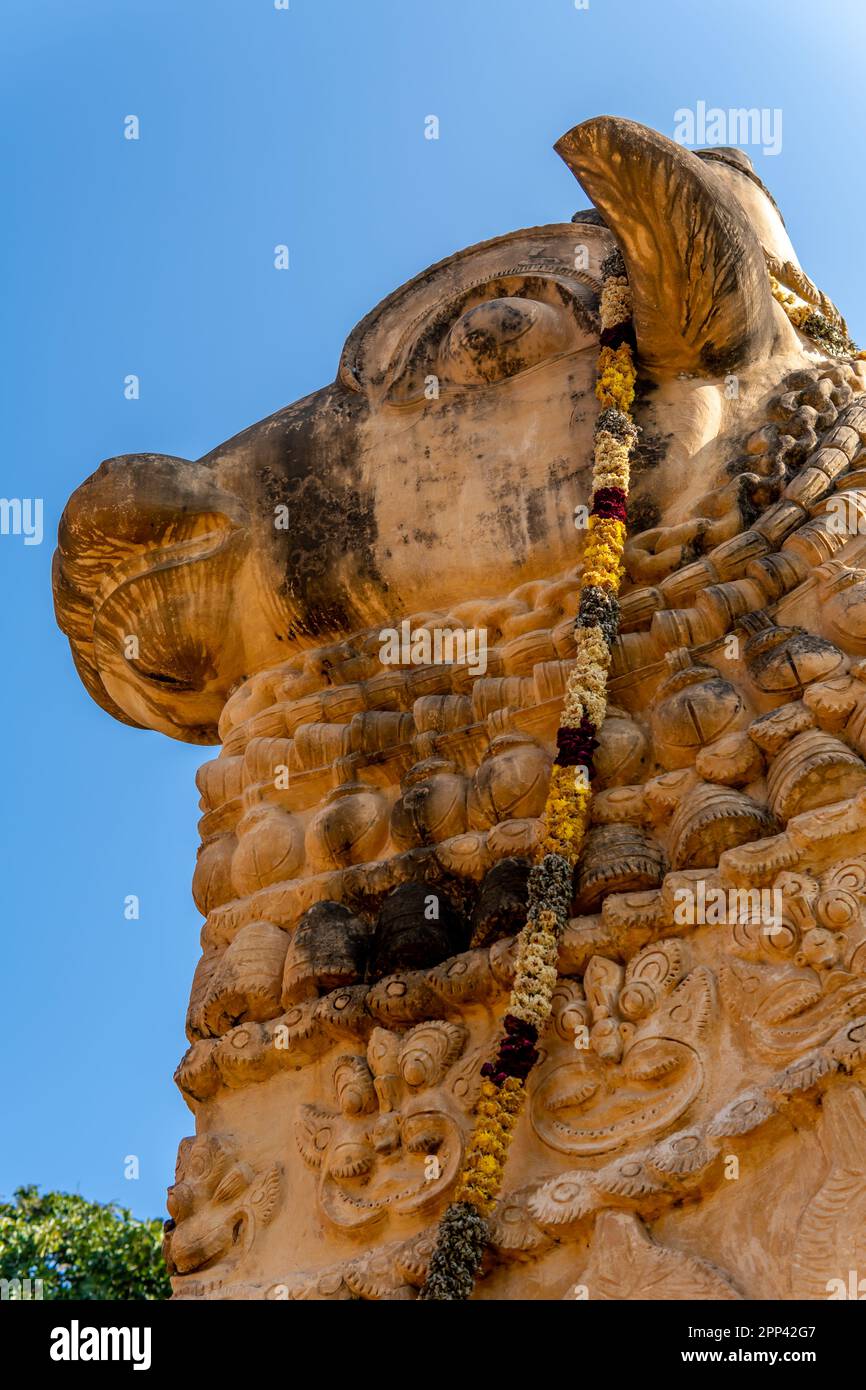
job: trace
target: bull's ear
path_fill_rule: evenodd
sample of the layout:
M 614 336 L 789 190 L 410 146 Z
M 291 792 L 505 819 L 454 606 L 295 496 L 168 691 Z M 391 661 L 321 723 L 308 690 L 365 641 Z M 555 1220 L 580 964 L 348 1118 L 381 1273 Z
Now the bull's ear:
M 625 259 L 633 295 L 635 327 L 641 366 L 658 381 L 682 372 L 718 375 L 757 359 L 770 349 L 775 329 L 775 314 L 762 247 L 742 207 L 705 162 L 664 136 L 626 119 L 603 116 L 582 123 L 563 136 L 555 147 L 611 227 Z

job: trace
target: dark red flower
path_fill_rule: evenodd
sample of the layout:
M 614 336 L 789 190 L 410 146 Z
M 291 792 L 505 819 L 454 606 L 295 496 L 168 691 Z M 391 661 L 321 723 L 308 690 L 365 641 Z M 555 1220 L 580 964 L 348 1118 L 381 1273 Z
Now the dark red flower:
M 603 487 L 596 490 L 593 499 L 591 510 L 591 514 L 602 518 L 611 518 L 626 523 L 627 519 L 627 495 L 623 489 L 615 487 Z

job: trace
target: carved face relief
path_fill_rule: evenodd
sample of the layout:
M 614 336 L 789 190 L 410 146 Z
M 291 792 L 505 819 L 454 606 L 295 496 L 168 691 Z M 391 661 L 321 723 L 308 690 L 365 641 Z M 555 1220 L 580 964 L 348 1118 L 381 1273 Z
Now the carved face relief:
M 723 995 L 734 1019 L 744 1024 L 749 1046 L 760 1056 L 776 1064 L 797 1059 L 827 1041 L 845 1022 L 866 1013 L 866 862 L 847 859 L 819 879 L 788 871 L 778 876 L 774 885 L 782 906 L 779 923 L 771 931 L 754 921 L 734 923 L 728 932 L 732 961 L 722 972 Z
M 461 1025 L 437 1021 L 417 1026 L 402 1036 L 377 1028 L 372 1033 L 366 1055 L 341 1057 L 334 1067 L 333 1086 L 338 1109 L 333 1111 L 305 1105 L 296 1129 L 299 1148 L 308 1165 L 319 1170 L 318 1199 L 323 1214 L 332 1225 L 347 1232 L 363 1232 L 387 1218 L 413 1216 L 437 1207 L 455 1180 L 463 1153 L 468 1073 L 474 1069 L 474 1057 L 455 1068 L 468 1036 Z
M 171 1219 L 167 1224 L 162 1251 L 170 1273 L 180 1275 L 212 1268 L 227 1261 L 228 1269 L 237 1263 L 253 1241 L 257 1225 L 267 1225 L 272 1218 L 280 1196 L 280 1173 L 276 1165 L 258 1176 L 249 1164 L 238 1158 L 236 1146 L 231 1137 L 210 1135 L 182 1140 L 178 1155 L 175 1184 L 168 1190 L 167 1205 Z
M 562 985 L 554 1024 L 557 1037 L 572 1049 L 566 1062 L 561 1045 L 553 1047 L 533 1092 L 531 1113 L 533 1126 L 542 1141 L 565 1153 L 582 1156 L 602 1154 L 664 1130 L 686 1112 L 701 1090 L 705 1073 L 700 1044 L 715 1008 L 712 974 L 702 967 L 686 973 L 682 944 L 671 939 L 643 949 L 625 969 L 610 960 L 593 957 L 584 977 L 585 1001 L 575 994 L 576 986 Z

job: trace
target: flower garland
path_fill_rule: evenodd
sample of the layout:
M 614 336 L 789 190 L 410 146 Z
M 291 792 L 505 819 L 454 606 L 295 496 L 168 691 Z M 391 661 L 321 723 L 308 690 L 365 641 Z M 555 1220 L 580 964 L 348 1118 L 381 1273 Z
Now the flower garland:
M 591 505 L 575 630 L 576 656 L 567 681 L 557 748 L 544 815 L 544 835 L 528 883 L 527 920 L 518 938 L 515 978 L 495 1060 L 482 1066 L 483 1081 L 455 1198 L 441 1220 L 421 1299 L 435 1301 L 470 1299 L 488 1239 L 487 1221 L 501 1189 L 508 1146 L 523 1105 L 525 1081 L 539 1055 L 535 1044 L 550 1015 L 556 982 L 559 938 L 568 921 L 574 870 L 588 823 L 593 757 L 606 710 L 608 669 L 619 622 L 618 594 L 623 572 L 630 455 L 638 432 L 629 414 L 636 380 L 631 296 L 622 255 L 617 249 L 603 261 L 600 307 L 601 341 L 595 392 L 602 409 L 596 424 Z
M 573 875 L 588 823 L 594 751 L 605 715 L 611 648 L 619 627 L 618 593 L 623 573 L 630 457 L 638 433 L 630 415 L 636 380 L 631 296 L 623 260 L 617 249 L 602 264 L 601 341 L 595 390 L 602 409 L 596 424 L 591 507 L 575 630 L 576 656 L 567 681 L 556 755 L 544 812 L 544 836 L 528 884 L 527 921 L 518 938 L 515 978 L 495 1060 L 482 1066 L 483 1081 L 455 1198 L 442 1217 L 421 1298 L 432 1302 L 470 1299 L 488 1240 L 487 1220 L 500 1193 L 509 1143 L 523 1106 L 525 1082 L 539 1055 L 535 1044 L 551 1013 L 560 935 L 567 922 Z M 771 292 L 794 326 L 836 356 L 866 357 L 849 338 L 843 319 L 836 323 L 812 303 L 800 301 L 775 278 L 768 266 Z
M 820 343 L 829 354 L 835 356 L 847 356 L 859 359 L 866 358 L 866 350 L 859 349 L 844 329 L 844 319 L 838 325 L 830 321 L 827 316 L 808 302 L 804 302 L 781 284 L 771 273 L 769 277 L 772 296 L 780 304 L 791 323 L 805 335 Z

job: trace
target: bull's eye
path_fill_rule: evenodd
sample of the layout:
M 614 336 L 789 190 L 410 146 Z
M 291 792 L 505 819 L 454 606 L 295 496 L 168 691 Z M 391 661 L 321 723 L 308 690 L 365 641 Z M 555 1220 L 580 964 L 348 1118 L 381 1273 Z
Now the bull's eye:
M 574 319 L 564 308 L 528 298 L 506 297 L 486 301 L 468 310 L 453 324 L 441 348 L 442 369 L 447 378 L 459 384 L 488 384 L 509 378 L 544 360 L 574 347 L 575 332 Z
M 585 352 L 597 353 L 598 325 L 592 289 L 566 275 L 526 274 L 515 269 L 455 291 L 452 287 L 433 300 L 389 349 L 388 364 L 371 364 L 363 378 L 375 392 L 381 383 L 385 385 L 384 400 L 392 406 L 410 406 L 437 401 L 453 392 L 497 386 L 535 368 Z M 341 380 L 357 391 L 361 382 L 347 373 L 350 364 L 341 363 Z

